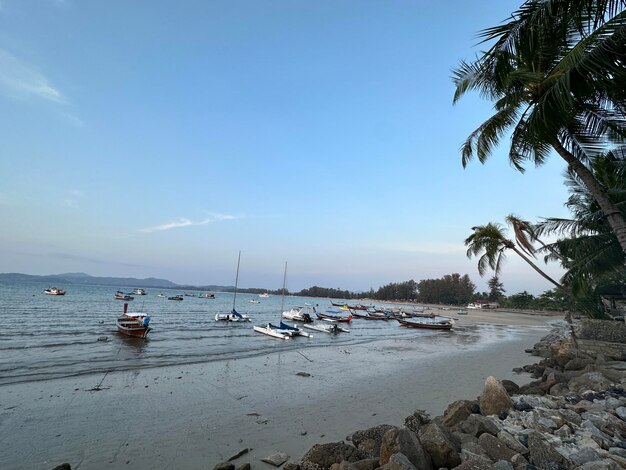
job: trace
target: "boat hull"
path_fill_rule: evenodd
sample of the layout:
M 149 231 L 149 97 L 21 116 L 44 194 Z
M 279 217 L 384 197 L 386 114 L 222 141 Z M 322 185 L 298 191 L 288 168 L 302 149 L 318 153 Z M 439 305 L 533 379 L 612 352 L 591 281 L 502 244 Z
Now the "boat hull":
M 439 330 L 452 330 L 452 323 L 446 322 L 437 323 L 421 322 L 414 322 L 403 320 L 396 318 L 400 325 L 406 327 L 422 329 Z
M 118 325 L 118 332 L 128 336 L 142 338 L 146 338 L 147 335 L 151 328 L 149 327 L 145 327 L 129 328 Z
M 253 326 L 254 331 L 273 337 L 280 339 L 290 339 L 291 337 L 289 334 L 285 333 L 281 333 L 281 332 L 271 328 L 263 327 Z

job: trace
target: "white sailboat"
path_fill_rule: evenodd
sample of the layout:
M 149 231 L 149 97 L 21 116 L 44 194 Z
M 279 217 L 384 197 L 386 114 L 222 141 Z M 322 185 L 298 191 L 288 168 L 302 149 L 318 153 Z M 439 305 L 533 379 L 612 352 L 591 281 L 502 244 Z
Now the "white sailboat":
M 239 251 L 237 267 L 236 278 L 232 309 L 230 313 L 222 314 L 216 314 L 215 321 L 241 322 L 247 322 L 251 321 L 248 315 L 238 313 L 235 308 L 236 299 L 237 295 L 238 284 L 238 280 L 240 264 L 241 251 Z
M 289 325 L 280 321 L 280 324 L 277 326 L 270 323 L 265 327 L 254 326 L 253 330 L 274 337 L 284 339 L 288 339 L 294 336 L 299 336 L 312 337 L 309 333 L 305 332 L 294 325 Z M 281 307 L 280 311 L 282 312 L 284 307 L 284 302 L 286 286 L 287 264 L 286 262 L 284 274 Z

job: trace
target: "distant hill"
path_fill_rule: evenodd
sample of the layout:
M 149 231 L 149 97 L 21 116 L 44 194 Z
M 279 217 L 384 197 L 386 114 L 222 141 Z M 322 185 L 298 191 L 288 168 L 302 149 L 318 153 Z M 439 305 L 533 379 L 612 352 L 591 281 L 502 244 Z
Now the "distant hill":
M 127 287 L 176 288 L 181 286 L 168 280 L 155 278 L 138 279 L 134 278 L 102 277 L 93 276 L 83 273 L 68 273 L 48 275 L 30 275 L 18 273 L 0 273 L 0 282 L 19 283 L 39 282 L 59 285 L 97 285 Z

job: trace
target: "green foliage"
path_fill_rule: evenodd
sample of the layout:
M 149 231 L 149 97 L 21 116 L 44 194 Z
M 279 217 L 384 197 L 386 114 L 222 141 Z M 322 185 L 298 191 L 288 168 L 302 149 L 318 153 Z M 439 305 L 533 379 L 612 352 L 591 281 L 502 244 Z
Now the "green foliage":
M 499 280 L 498 276 L 493 276 L 488 282 L 488 286 L 490 290 L 487 297 L 489 301 L 497 301 L 503 297 L 505 290 L 503 284 Z
M 381 287 L 373 294 L 372 298 L 379 300 L 395 300 L 410 301 L 417 298 L 417 284 L 414 280 L 411 280 L 400 283 L 393 283 L 387 284 Z
M 316 286 L 314 286 L 307 289 L 303 289 L 295 295 L 310 297 L 320 297 L 331 298 L 344 299 L 363 298 L 367 295 L 354 293 L 347 290 L 344 290 L 332 288 L 327 288 Z
M 420 281 L 417 285 L 418 292 L 417 301 L 424 303 L 435 303 L 457 305 L 466 305 L 472 298 L 476 287 L 471 281 L 467 274 L 463 275 L 456 273 L 455 274 L 447 275 L 439 279 L 429 279 Z

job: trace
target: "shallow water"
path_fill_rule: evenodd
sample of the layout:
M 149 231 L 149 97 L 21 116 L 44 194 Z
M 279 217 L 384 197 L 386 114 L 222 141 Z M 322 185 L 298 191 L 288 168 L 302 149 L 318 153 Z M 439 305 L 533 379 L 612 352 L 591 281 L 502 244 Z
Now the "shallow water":
M 43 291 L 48 285 L 34 283 L 22 285 L 0 285 L 0 385 L 112 371 L 204 362 L 261 355 L 276 351 L 312 349 L 305 354 L 314 354 L 314 347 L 330 345 L 347 345 L 369 342 L 379 339 L 424 338 L 432 348 L 447 350 L 515 335 L 516 328 L 480 327 L 459 323 L 452 332 L 420 330 L 401 328 L 396 321 L 373 321 L 354 319 L 350 325 L 351 333 L 335 335 L 313 332 L 314 338 L 274 339 L 253 331 L 252 326 L 279 322 L 280 296 L 259 299 L 257 295 L 237 294 L 237 311 L 252 316 L 252 323 L 227 323 L 214 321 L 215 313 L 228 313 L 232 307 L 233 297 L 232 293 L 216 293 L 216 299 L 185 297 L 183 301 L 172 301 L 156 296 L 161 291 L 167 296 L 184 293 L 179 290 L 147 289 L 147 296 L 137 296 L 129 305 L 129 311 L 142 311 L 151 315 L 151 330 L 146 340 L 127 337 L 116 332 L 116 318 L 122 311 L 124 302 L 114 299 L 116 288 L 109 286 L 58 286 L 68 290 L 65 296 L 44 295 Z M 323 310 L 330 307 L 328 299 L 295 297 L 285 298 L 285 309 L 309 303 Z M 249 303 L 251 299 L 260 300 L 258 304 Z M 108 341 L 97 341 L 105 335 Z

